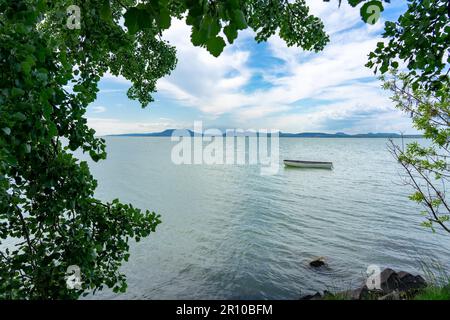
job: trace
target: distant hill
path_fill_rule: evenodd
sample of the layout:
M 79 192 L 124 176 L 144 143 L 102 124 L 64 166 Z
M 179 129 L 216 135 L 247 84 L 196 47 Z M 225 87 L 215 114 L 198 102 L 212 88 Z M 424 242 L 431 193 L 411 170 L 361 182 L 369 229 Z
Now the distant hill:
M 393 133 L 378 133 L 356 134 L 348 134 L 340 132 L 332 134 L 324 133 L 313 133 L 315 132 L 309 133 L 310 132 L 302 133 L 285 133 L 281 132 L 279 137 L 290 137 L 313 138 L 399 138 L 403 137 L 399 134 Z M 403 135 L 404 138 L 422 138 L 422 135 Z
M 287 138 L 401 138 L 401 135 L 396 133 L 378 133 L 356 134 L 348 134 L 340 132 L 332 134 L 328 133 L 313 132 L 295 133 L 290 133 L 280 132 L 280 137 Z M 161 132 L 147 133 L 136 133 L 124 134 L 112 135 L 110 136 L 129 137 L 170 137 L 176 129 L 168 129 Z M 422 135 L 404 135 L 403 138 L 422 138 Z M 193 136 L 193 130 L 183 130 L 189 134 L 187 135 Z M 248 134 L 248 132 L 245 132 L 244 135 Z M 242 133 L 235 135 L 243 135 Z
M 136 133 L 124 134 L 110 135 L 113 136 L 117 136 L 136 137 L 168 137 L 172 136 L 173 131 L 177 130 L 175 129 L 168 129 L 161 132 L 149 133 Z M 188 130 L 190 133 L 192 136 L 192 131 Z

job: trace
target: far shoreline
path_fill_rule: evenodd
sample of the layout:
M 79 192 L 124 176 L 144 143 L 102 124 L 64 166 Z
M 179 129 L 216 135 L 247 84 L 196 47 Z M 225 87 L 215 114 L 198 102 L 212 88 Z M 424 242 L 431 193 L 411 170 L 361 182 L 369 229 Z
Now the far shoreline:
M 363 138 L 380 139 L 420 139 L 425 138 L 424 135 L 414 134 L 403 134 L 405 135 L 394 133 L 372 133 L 352 134 L 348 134 L 340 132 L 336 133 L 309 132 L 295 133 L 288 133 L 279 131 L 279 138 L 337 138 L 342 139 L 355 138 L 359 139 Z M 103 135 L 100 137 L 172 137 L 177 129 L 168 129 L 161 132 L 143 133 L 133 133 L 115 134 Z M 228 135 L 229 137 L 238 136 L 250 136 L 259 135 L 249 131 L 243 131 Z M 187 129 L 179 129 L 179 131 L 184 131 L 186 135 L 175 134 L 175 136 L 194 136 L 194 131 Z M 195 133 L 195 136 L 212 136 L 219 137 L 217 136 L 227 137 L 226 133 L 222 133 L 222 135 L 216 135 Z M 272 134 L 268 133 L 268 137 Z

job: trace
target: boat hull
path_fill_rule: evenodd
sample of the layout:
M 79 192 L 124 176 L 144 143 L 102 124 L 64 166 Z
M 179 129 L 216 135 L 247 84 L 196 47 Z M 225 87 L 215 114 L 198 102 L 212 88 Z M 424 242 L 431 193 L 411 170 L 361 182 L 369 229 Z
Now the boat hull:
M 285 167 L 286 166 L 290 167 L 307 168 L 315 168 L 328 169 L 332 169 L 334 165 L 330 162 L 322 162 L 306 161 L 288 160 L 284 160 Z

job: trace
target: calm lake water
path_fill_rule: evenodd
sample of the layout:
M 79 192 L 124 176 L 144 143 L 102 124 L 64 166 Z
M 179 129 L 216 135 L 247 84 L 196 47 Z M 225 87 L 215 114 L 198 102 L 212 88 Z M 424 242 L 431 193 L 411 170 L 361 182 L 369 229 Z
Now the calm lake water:
M 171 162 L 171 150 L 176 143 L 167 138 L 107 137 L 108 160 L 91 166 L 92 172 L 99 182 L 98 197 L 105 200 L 117 198 L 141 208 L 153 210 L 161 214 L 163 222 L 154 234 L 132 246 L 130 261 L 122 268 L 128 279 L 128 292 L 120 295 L 107 291 L 89 298 L 159 299 L 296 299 L 305 294 L 326 289 L 346 289 L 360 285 L 367 268 L 371 264 L 419 273 L 418 261 L 424 257 L 434 257 L 447 267 L 450 261 L 450 237 L 433 233 L 421 226 L 420 208 L 407 199 L 410 189 L 402 184 L 401 169 L 388 152 L 386 139 L 312 139 L 282 138 L 280 142 L 280 158 L 334 161 L 334 171 L 281 168 L 278 175 L 262 176 L 258 166 L 202 165 L 176 165 Z M 321 270 L 310 269 L 308 262 L 319 255 L 328 259 L 329 268 Z

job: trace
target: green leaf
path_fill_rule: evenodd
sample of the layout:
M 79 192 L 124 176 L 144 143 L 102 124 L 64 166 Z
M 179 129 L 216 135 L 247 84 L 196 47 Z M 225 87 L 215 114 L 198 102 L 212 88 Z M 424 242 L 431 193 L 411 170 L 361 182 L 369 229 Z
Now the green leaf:
M 230 0 L 226 1 L 226 2 L 229 8 L 234 9 L 239 9 L 240 7 L 240 5 L 239 0 Z
M 140 10 L 134 7 L 129 9 L 128 10 L 124 15 L 125 20 L 124 24 L 127 28 L 130 34 L 135 34 L 139 29 L 138 19 L 140 14 Z
M 20 121 L 24 121 L 26 118 L 26 117 L 23 113 L 19 112 L 17 112 L 12 116 L 16 119 Z
M 221 25 L 219 20 L 218 19 L 213 19 L 211 22 L 210 26 L 209 24 L 209 30 L 208 35 L 209 37 L 213 37 L 218 35 L 221 29 Z
M 50 122 L 48 128 L 49 132 L 49 136 L 53 137 L 58 135 L 58 131 L 57 128 L 54 123 Z
M 11 95 L 14 99 L 14 97 L 22 96 L 26 93 L 25 92 L 24 90 L 20 88 L 14 87 L 14 89 L 13 87 L 11 91 Z
M 103 0 L 100 9 L 100 15 L 101 19 L 107 21 L 111 21 L 112 17 L 112 13 L 111 9 L 110 2 L 109 0 Z
M 378 0 L 373 0 L 366 3 L 362 6 L 360 11 L 361 13 L 362 20 L 367 23 L 372 25 L 376 23 L 379 19 L 384 9 L 382 2 Z
M 35 61 L 33 57 L 31 56 L 27 56 L 25 60 L 21 64 L 21 68 L 24 73 L 28 75 L 29 74 L 30 74 L 32 68 L 35 64 Z
M 222 52 L 226 44 L 223 38 L 219 36 L 217 36 L 212 38 L 207 41 L 207 49 L 213 56 L 218 57 Z
M 237 37 L 238 36 L 238 32 L 234 25 L 227 25 L 223 30 L 223 31 L 226 36 L 229 43 L 232 44 Z
M 240 30 L 246 29 L 248 25 L 247 24 L 244 13 L 240 10 L 239 9 L 233 11 L 233 20 L 232 20 L 236 26 L 237 29 Z
M 191 37 L 191 41 L 194 46 L 200 46 L 204 44 L 206 42 L 207 38 L 205 30 L 200 30 L 193 28 L 192 31 Z
M 94 162 L 98 162 L 101 158 L 99 154 L 93 150 L 91 150 L 90 149 L 89 154 L 91 158 Z
M 389 69 L 389 65 L 388 61 L 384 61 L 381 66 L 380 69 L 379 69 L 382 74 L 386 73 Z
M 159 19 L 159 25 L 160 29 L 164 30 L 169 28 L 171 25 L 171 18 L 169 10 L 167 8 L 163 8 L 162 10 L 161 8 Z

